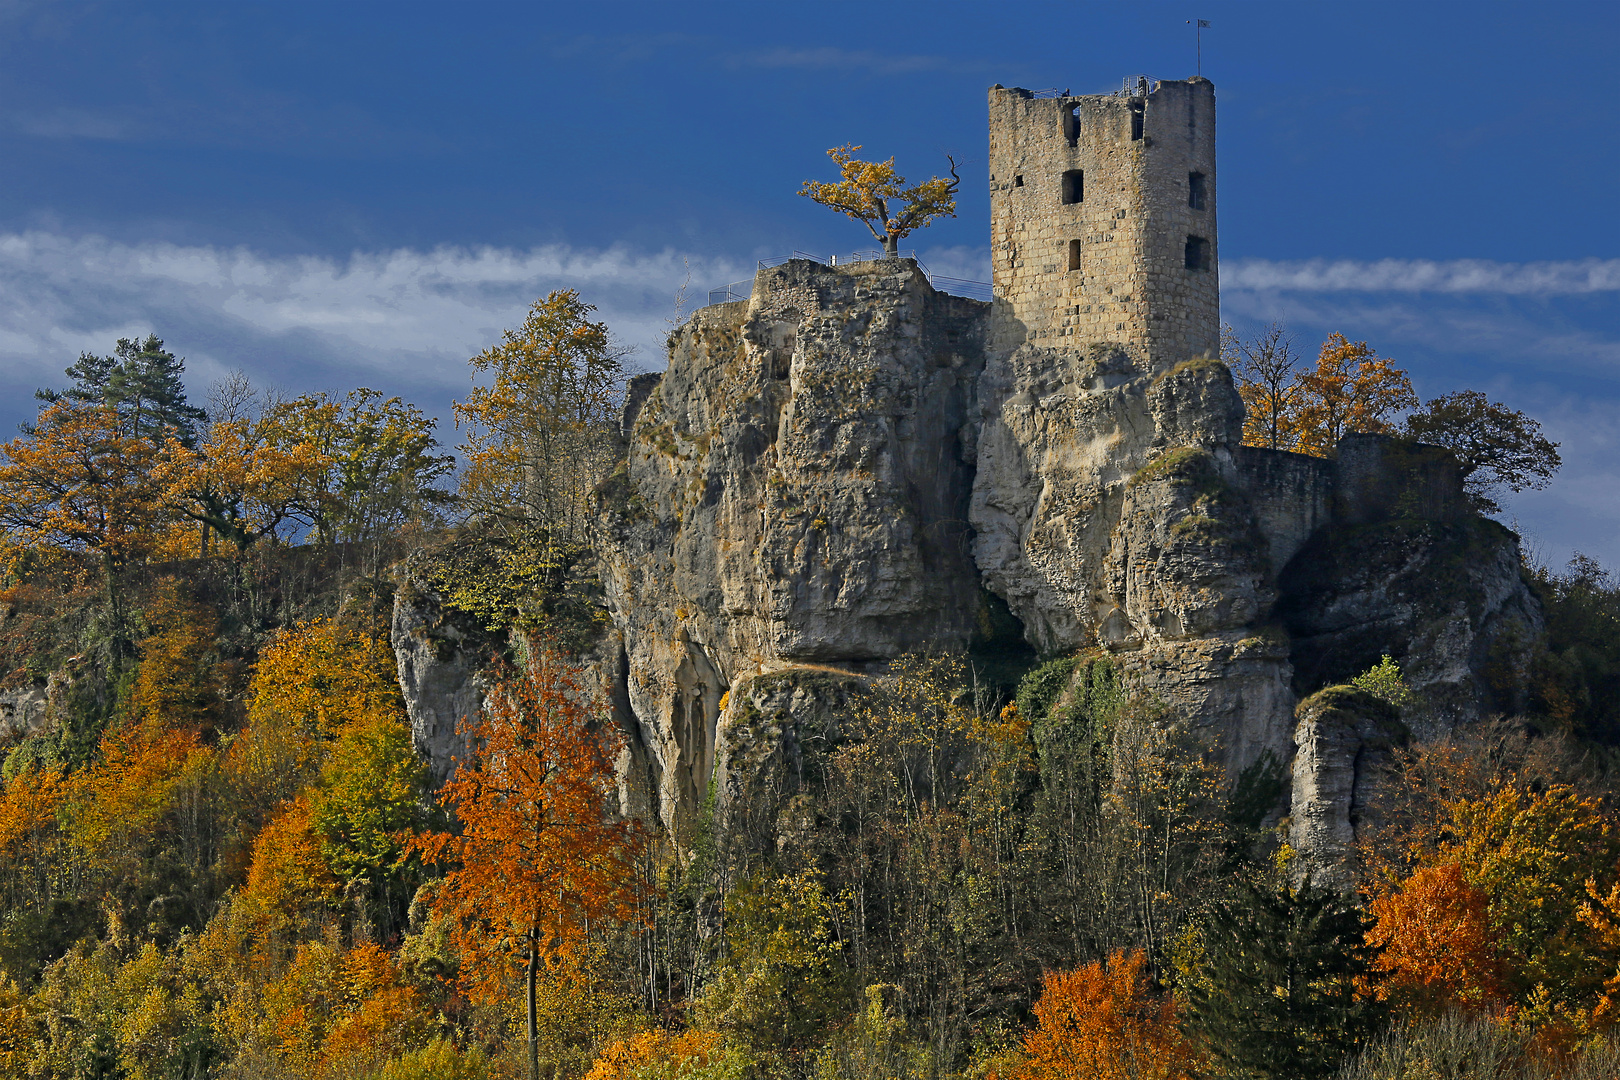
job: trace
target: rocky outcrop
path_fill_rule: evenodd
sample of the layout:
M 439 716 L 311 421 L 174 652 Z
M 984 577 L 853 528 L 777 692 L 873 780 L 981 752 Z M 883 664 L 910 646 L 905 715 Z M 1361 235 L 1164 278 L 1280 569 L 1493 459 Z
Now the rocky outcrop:
M 802 663 L 864 668 L 911 650 L 962 648 L 977 631 L 984 599 L 970 550 L 967 504 L 973 477 L 960 440 L 982 364 L 984 304 L 938 293 L 908 259 L 832 268 L 801 260 L 759 272 L 750 301 L 704 308 L 672 336 L 669 370 L 635 407 L 625 467 L 607 487 L 599 546 L 603 584 L 628 654 L 627 697 L 654 763 L 663 817 L 700 799 L 715 768 L 720 699 L 740 678 Z
M 43 729 L 49 712 L 49 699 L 46 686 L 31 683 L 24 686 L 0 692 L 0 743 L 9 745 L 38 733 Z
M 465 749 L 456 726 L 481 708 L 485 689 L 481 673 L 494 653 L 494 645 L 472 617 L 444 605 L 437 595 L 412 581 L 407 572 L 395 592 L 390 638 L 397 662 L 399 682 L 410 722 L 414 746 L 427 763 L 435 788 L 449 778 Z
M 1376 824 L 1376 786 L 1394 748 L 1404 743 L 1409 734 L 1393 706 L 1379 698 L 1349 686 L 1332 686 L 1308 697 L 1297 707 L 1290 843 L 1299 855 L 1297 870 L 1301 877 L 1307 872 L 1316 883 L 1342 889 L 1353 886 L 1355 878 L 1353 851 L 1355 842 Z
M 866 678 L 823 668 L 797 667 L 760 675 L 743 676 L 729 693 L 719 721 L 715 785 L 719 803 L 727 809 L 727 831 L 757 851 L 785 850 L 806 838 L 817 823 L 816 794 L 823 790 L 827 756 L 843 736 L 850 710 L 865 689 Z
M 989 361 L 981 386 L 977 464 L 971 518 L 975 528 L 975 554 L 989 587 L 1005 597 L 1041 650 L 1058 651 L 1096 642 L 1119 654 L 1132 685 L 1180 706 L 1236 770 L 1265 750 L 1286 759 L 1293 699 L 1287 649 L 1262 632 L 1276 598 L 1272 534 L 1290 555 L 1326 509 L 1307 481 L 1280 500 L 1252 456 L 1240 447 L 1243 411 L 1228 370 L 1216 360 L 1196 360 L 1156 369 L 1121 348 L 1093 347 L 1084 355 L 1024 347 L 1003 361 Z
M 1295 685 L 1303 692 L 1349 679 L 1391 654 L 1423 704 L 1415 719 L 1423 735 L 1519 707 L 1533 643 L 1543 635 L 1541 609 L 1524 581 L 1517 537 L 1494 521 L 1476 517 L 1450 522 L 1407 518 L 1360 525 L 1337 525 L 1318 534 L 1285 570 L 1279 615 L 1294 638 Z
M 777 770 L 769 755 L 727 756 L 735 711 L 773 684 L 789 732 L 817 698 L 782 689 L 826 666 L 858 676 L 907 651 L 963 649 L 1001 609 L 1042 653 L 1101 646 L 1115 655 L 1129 685 L 1177 707 L 1235 773 L 1268 752 L 1285 761 L 1293 755 L 1297 698 L 1361 672 L 1390 651 L 1450 723 L 1505 706 L 1492 675 L 1522 668 L 1541 622 L 1519 575 L 1512 534 L 1468 514 L 1454 462 L 1440 450 L 1350 436 L 1336 462 L 1240 445 L 1244 409 L 1226 367 L 1208 358 L 1163 363 L 1125 344 L 1053 347 L 1013 335 L 1008 353 L 986 349 L 997 308 L 938 294 L 907 259 L 834 268 L 800 260 L 760 271 L 750 301 L 704 308 L 672 336 L 668 372 L 638 380 L 626 399 L 627 460 L 605 489 L 599 544 L 603 585 L 623 650 L 622 710 L 645 748 L 646 786 L 666 823 L 700 802 L 718 775 L 722 800 L 740 797 L 744 767 Z

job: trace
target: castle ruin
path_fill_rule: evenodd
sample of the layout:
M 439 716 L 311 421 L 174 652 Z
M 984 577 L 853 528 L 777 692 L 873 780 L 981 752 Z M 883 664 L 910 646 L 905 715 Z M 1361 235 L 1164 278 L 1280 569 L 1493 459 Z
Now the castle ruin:
M 1112 96 L 1053 96 L 994 86 L 988 94 L 993 303 L 938 293 L 912 259 L 833 266 L 802 258 L 759 270 L 749 299 L 705 307 L 671 335 L 668 370 L 639 380 L 626 401 L 624 463 L 602 492 L 598 564 L 613 626 L 595 658 L 599 679 L 631 741 L 623 769 L 628 805 L 674 824 L 710 791 L 768 824 L 787 805 L 808 756 L 837 739 L 838 715 L 865 679 L 905 652 L 982 649 L 1020 641 L 1036 655 L 1094 648 L 1113 656 L 1129 685 L 1195 726 L 1233 773 L 1268 754 L 1293 769 L 1291 801 L 1299 844 L 1329 862 L 1348 840 L 1370 752 L 1398 738 L 1333 709 L 1295 709 L 1301 700 L 1393 654 L 1444 723 L 1463 723 L 1511 705 L 1508 684 L 1491 675 L 1521 665 L 1541 617 L 1520 576 L 1516 537 L 1467 511 L 1452 462 L 1371 436 L 1351 436 L 1335 461 L 1242 446 L 1243 404 L 1219 355 L 1214 86 L 1199 78 L 1132 85 Z M 411 601 L 397 609 L 395 635 L 413 718 L 430 717 L 444 650 L 430 641 L 433 616 Z

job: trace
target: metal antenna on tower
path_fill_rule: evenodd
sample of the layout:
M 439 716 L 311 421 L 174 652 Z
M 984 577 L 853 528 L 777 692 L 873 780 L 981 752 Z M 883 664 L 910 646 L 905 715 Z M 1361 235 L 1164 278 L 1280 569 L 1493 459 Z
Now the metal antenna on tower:
M 1200 19 L 1195 20 L 1186 20 L 1189 25 L 1196 23 L 1195 30 L 1195 37 L 1197 53 L 1197 73 L 1201 78 L 1201 30 L 1205 28 L 1210 28 L 1211 24 L 1208 20 Z

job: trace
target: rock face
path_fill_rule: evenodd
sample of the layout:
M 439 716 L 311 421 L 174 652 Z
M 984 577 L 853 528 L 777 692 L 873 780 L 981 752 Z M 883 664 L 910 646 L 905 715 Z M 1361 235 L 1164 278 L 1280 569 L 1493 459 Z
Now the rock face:
M 1233 774 L 1265 754 L 1295 761 L 1297 699 L 1395 655 L 1446 723 L 1464 722 L 1494 708 L 1540 630 L 1539 611 L 1518 574 L 1515 537 L 1467 513 L 1455 464 L 1438 451 L 1351 436 L 1336 462 L 1239 445 L 1243 412 L 1228 370 L 1216 360 L 1158 362 L 1123 344 L 1063 350 L 1023 343 L 1001 357 L 983 345 L 998 315 L 979 304 L 938 294 L 907 259 L 834 268 L 803 261 L 761 271 L 751 300 L 703 309 L 672 338 L 669 372 L 640 384 L 627 402 L 627 461 L 606 489 L 599 545 L 604 588 L 622 648 L 621 718 L 644 748 L 636 762 L 661 817 L 670 823 L 700 804 L 714 779 L 724 801 L 751 790 L 748 769 L 779 775 L 778 750 L 825 728 L 824 670 L 858 676 L 907 651 L 965 648 L 987 620 L 988 596 L 1000 597 L 1042 653 L 1099 645 L 1115 653 L 1130 686 L 1160 697 L 1199 727 Z M 742 715 L 787 716 L 763 735 Z M 1316 767 L 1308 757 L 1295 771 L 1303 798 Z
M 1302 873 L 1307 871 L 1318 884 L 1344 889 L 1354 884 L 1353 845 L 1374 824 L 1374 793 L 1381 767 L 1389 762 L 1393 748 L 1405 742 L 1409 733 L 1392 706 L 1379 698 L 1348 686 L 1335 686 L 1317 692 L 1299 703 L 1295 735 L 1296 753 L 1293 764 L 1293 799 L 1290 843 L 1300 852 Z
M 1516 537 L 1495 522 L 1476 517 L 1452 521 L 1405 519 L 1324 529 L 1291 564 L 1282 579 L 1286 597 L 1278 612 L 1294 639 L 1295 685 L 1302 691 L 1346 680 L 1390 655 L 1400 664 L 1408 684 L 1423 697 L 1425 706 L 1417 724 L 1419 734 L 1430 735 L 1494 712 L 1510 713 L 1520 706 L 1530 648 L 1543 632 L 1543 615 L 1523 579 Z
M 990 360 L 981 383 L 977 468 L 971 512 L 976 558 L 990 589 L 1005 597 L 1038 648 L 1048 653 L 1098 643 L 1120 653 L 1132 683 L 1177 705 L 1196 721 L 1235 770 L 1267 751 L 1286 760 L 1293 703 L 1288 652 L 1279 632 L 1263 632 L 1277 597 L 1276 572 L 1328 514 L 1330 483 L 1296 456 L 1240 447 L 1243 409 L 1227 369 L 1215 360 L 1196 360 L 1155 367 L 1120 348 L 1091 350 L 1086 358 L 1025 345 L 1004 361 Z
M 759 272 L 751 300 L 702 309 L 672 337 L 669 369 L 642 401 L 629 399 L 630 439 L 624 471 L 609 485 L 600 543 L 602 581 L 628 653 L 627 699 L 652 757 L 664 820 L 701 799 L 714 769 L 720 697 L 741 677 L 798 664 L 870 665 L 911 650 L 965 647 L 977 628 L 984 601 L 971 555 L 967 506 L 973 477 L 959 441 L 983 363 L 984 304 L 937 293 L 909 260 L 885 261 L 834 269 L 801 260 Z
M 412 582 L 407 573 L 395 594 L 390 637 L 397 662 L 399 678 L 416 749 L 427 762 L 435 788 L 448 779 L 465 748 L 455 729 L 460 721 L 481 709 L 485 687 L 480 673 L 492 655 L 494 645 L 470 617 L 442 605 L 437 596 Z
M 22 687 L 0 692 L 0 742 L 15 742 L 37 733 L 43 728 L 49 711 L 49 699 L 46 687 L 31 683 Z

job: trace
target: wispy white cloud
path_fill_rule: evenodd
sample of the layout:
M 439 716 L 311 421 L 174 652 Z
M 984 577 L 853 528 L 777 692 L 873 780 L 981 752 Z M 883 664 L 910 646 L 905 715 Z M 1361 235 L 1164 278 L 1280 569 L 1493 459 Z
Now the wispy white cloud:
M 1442 261 L 1390 259 L 1371 261 L 1313 259 L 1301 261 L 1242 259 L 1221 263 L 1222 288 L 1315 292 L 1475 293 L 1532 296 L 1570 295 L 1620 291 L 1620 259 L 1587 258 L 1582 260 L 1509 263 L 1470 259 Z
M 752 262 L 674 252 L 637 253 L 624 248 L 584 249 L 553 245 L 524 250 L 457 247 L 360 253 L 342 259 L 268 255 L 243 248 L 118 243 L 102 238 L 32 232 L 0 235 L 0 379 L 9 391 L 52 383 L 81 350 L 105 352 L 119 336 L 156 332 L 187 358 L 194 380 L 202 383 L 238 367 L 264 383 L 340 388 L 362 384 L 446 396 L 466 381 L 466 360 L 520 320 L 529 302 L 555 288 L 577 288 L 621 339 L 638 350 L 634 361 L 646 367 L 662 366 L 662 342 L 676 291 L 690 271 L 689 297 L 700 305 L 707 287 L 751 273 Z M 0 403 L 0 413 L 15 413 L 27 405 L 24 398 Z

